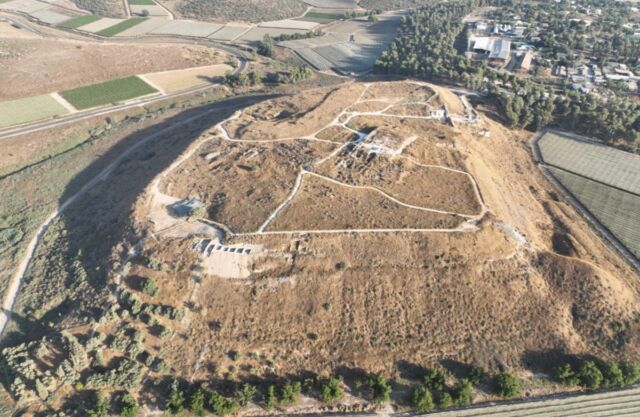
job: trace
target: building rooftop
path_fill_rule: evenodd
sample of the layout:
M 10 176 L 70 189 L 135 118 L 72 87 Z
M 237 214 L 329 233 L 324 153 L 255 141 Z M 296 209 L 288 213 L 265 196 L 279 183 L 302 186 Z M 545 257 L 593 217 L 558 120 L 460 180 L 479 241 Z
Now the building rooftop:
M 499 39 L 494 41 L 491 50 L 489 57 L 491 59 L 498 59 L 507 60 L 509 57 L 511 49 L 511 42 L 507 40 Z

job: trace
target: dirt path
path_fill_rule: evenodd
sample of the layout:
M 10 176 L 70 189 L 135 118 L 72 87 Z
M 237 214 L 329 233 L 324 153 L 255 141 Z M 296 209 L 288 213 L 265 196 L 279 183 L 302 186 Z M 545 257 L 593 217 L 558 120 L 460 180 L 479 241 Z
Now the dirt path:
M 475 195 L 481 207 L 480 213 L 474 215 L 464 214 L 409 204 L 391 196 L 377 187 L 348 184 L 306 169 L 301 169 L 296 178 L 293 188 L 289 194 L 267 218 L 255 232 L 235 233 L 226 225 L 208 221 L 205 223 L 214 225 L 224 231 L 228 237 L 286 234 L 313 233 L 325 234 L 332 233 L 426 232 L 454 233 L 478 231 L 476 224 L 489 212 L 480 193 L 477 181 L 470 173 L 445 166 L 422 164 L 410 157 L 403 155 L 392 155 L 396 157 L 406 159 L 419 166 L 444 170 L 466 175 L 473 186 Z M 343 187 L 355 189 L 364 189 L 376 192 L 393 202 L 407 208 L 447 215 L 456 215 L 468 220 L 453 229 L 394 228 L 382 229 L 341 229 L 317 230 L 266 231 L 266 229 L 291 202 L 298 195 L 305 175 L 314 176 Z M 271 143 L 289 141 L 312 141 L 327 142 L 339 145 L 336 149 L 314 163 L 313 167 L 318 167 L 339 153 L 348 146 L 362 142 L 369 134 L 355 130 L 348 126 L 353 118 L 361 116 L 377 116 L 426 120 L 439 120 L 444 121 L 440 115 L 421 116 L 386 113 L 393 107 L 401 104 L 398 99 L 388 98 L 369 100 L 364 99 L 371 84 L 365 84 L 365 88 L 357 98 L 340 112 L 330 123 L 313 133 L 305 136 L 255 140 L 232 139 L 226 127 L 226 123 L 239 118 L 242 114 L 241 110 L 215 126 L 213 130 L 218 132 L 200 141 L 196 144 L 159 177 L 154 182 L 150 190 L 152 194 L 157 194 L 160 180 L 189 158 L 197 150 L 200 145 L 214 137 L 230 142 L 261 143 Z M 317 135 L 324 130 L 335 125 L 353 133 L 358 136 L 354 140 L 346 142 L 340 142 L 318 139 Z M 348 110 L 355 105 L 371 101 L 385 102 L 392 103 L 380 110 L 363 112 Z M 433 89 L 435 93 L 425 104 L 438 96 L 438 90 L 427 83 L 413 82 L 417 85 L 424 85 Z M 471 120 L 465 117 L 459 117 L 460 122 L 478 123 L 478 120 Z M 460 98 L 466 114 L 469 110 L 469 104 Z

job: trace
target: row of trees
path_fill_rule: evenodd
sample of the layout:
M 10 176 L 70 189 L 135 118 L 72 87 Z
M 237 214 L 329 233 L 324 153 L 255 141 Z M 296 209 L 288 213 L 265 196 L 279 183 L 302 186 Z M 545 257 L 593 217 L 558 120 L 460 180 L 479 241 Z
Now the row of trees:
M 588 360 L 581 363 L 576 366 L 570 363 L 565 363 L 557 367 L 554 372 L 554 379 L 564 385 L 571 387 L 579 386 L 590 389 L 618 387 L 635 384 L 640 382 L 640 363 L 624 361 L 620 363 L 609 361 L 605 362 Z
M 472 60 L 460 54 L 454 46 L 457 39 L 464 34 L 463 16 L 482 5 L 504 3 L 499 0 L 455 0 L 426 6 L 415 10 L 403 23 L 401 36 L 392 43 L 376 62 L 375 69 L 378 73 L 401 75 L 453 83 L 484 92 L 497 103 L 509 126 L 537 130 L 550 125 L 579 131 L 612 142 L 623 139 L 629 148 L 635 150 L 640 147 L 640 103 L 623 98 L 600 99 L 593 95 L 585 94 L 565 88 L 559 90 L 522 79 L 507 73 L 500 73 L 488 68 L 484 62 Z

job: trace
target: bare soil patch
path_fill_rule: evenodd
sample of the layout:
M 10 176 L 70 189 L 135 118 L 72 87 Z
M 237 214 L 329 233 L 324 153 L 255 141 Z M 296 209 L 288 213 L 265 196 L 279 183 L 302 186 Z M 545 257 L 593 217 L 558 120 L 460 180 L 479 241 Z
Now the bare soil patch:
M 250 143 L 231 143 L 217 138 L 204 144 L 196 154 L 167 177 L 161 186 L 164 193 L 180 198 L 198 197 L 208 206 L 210 219 L 225 224 L 235 232 L 253 232 L 258 228 L 286 197 L 292 190 L 297 176 L 303 166 L 310 164 L 332 150 L 334 145 L 324 143 L 305 141 L 270 143 L 266 144 Z
M 276 218 L 268 227 L 267 231 L 290 230 L 302 230 L 389 229 L 403 228 L 410 229 L 452 229 L 456 227 L 462 222 L 463 218 L 453 215 L 446 215 L 420 210 L 399 205 L 375 190 L 349 187 L 334 183 L 315 176 L 307 175 L 303 179 L 300 191 L 292 201 Z
M 245 110 L 241 117 L 225 125 L 232 139 L 241 137 L 246 140 L 260 140 L 291 137 L 310 135 L 322 129 L 332 121 L 365 90 L 362 84 L 351 84 L 347 86 L 334 89 L 317 89 L 304 94 L 291 97 L 286 97 L 257 105 Z

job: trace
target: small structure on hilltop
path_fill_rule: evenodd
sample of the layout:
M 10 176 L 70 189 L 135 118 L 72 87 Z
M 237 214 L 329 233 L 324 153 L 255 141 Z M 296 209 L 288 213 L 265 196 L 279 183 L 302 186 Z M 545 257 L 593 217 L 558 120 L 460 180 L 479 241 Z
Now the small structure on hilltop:
M 176 217 L 202 217 L 206 214 L 206 210 L 205 205 L 199 198 L 193 198 L 181 200 L 169 206 L 168 207 L 171 214 Z

